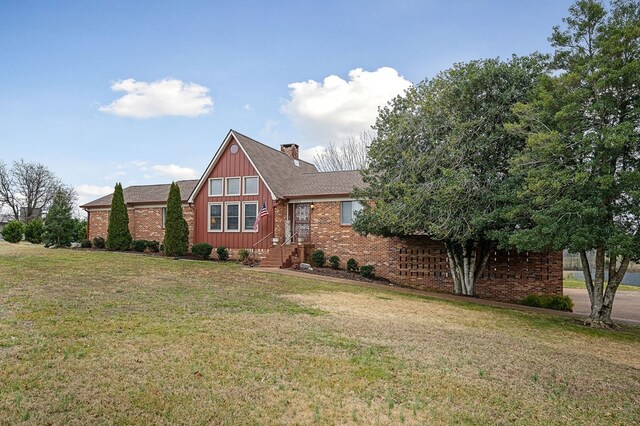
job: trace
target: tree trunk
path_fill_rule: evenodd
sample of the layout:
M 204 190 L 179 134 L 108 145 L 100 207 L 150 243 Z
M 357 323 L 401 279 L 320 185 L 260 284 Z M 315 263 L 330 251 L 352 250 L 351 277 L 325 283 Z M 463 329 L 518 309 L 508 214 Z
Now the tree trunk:
M 493 248 L 493 244 L 488 241 L 478 241 L 470 240 L 463 243 L 445 240 L 449 263 L 454 283 L 454 293 L 457 294 L 471 296 L 475 296 L 475 285 L 485 268 L 490 254 Z
M 595 278 L 591 277 L 591 269 L 585 250 L 581 251 L 580 253 L 585 281 L 591 304 L 591 312 L 589 317 L 584 323 L 594 327 L 607 328 L 612 326 L 611 314 L 616 292 L 626 272 L 630 259 L 623 255 L 619 267 L 617 256 L 611 256 L 609 264 L 609 273 L 605 287 L 605 251 L 604 247 L 600 246 L 596 248 L 595 271 Z

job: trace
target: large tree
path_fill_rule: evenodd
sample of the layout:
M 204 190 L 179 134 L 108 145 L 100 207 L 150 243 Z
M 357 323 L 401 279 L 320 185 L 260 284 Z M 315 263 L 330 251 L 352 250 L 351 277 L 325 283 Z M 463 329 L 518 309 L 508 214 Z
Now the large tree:
M 46 246 L 54 245 L 58 247 L 69 246 L 73 238 L 74 230 L 74 223 L 72 217 L 72 207 L 75 200 L 73 191 L 59 189 L 54 195 L 52 202 L 44 222 L 44 228 L 43 239 Z
M 127 208 L 125 204 L 122 186 L 120 183 L 117 183 L 114 190 L 109 217 L 107 236 L 105 247 L 109 250 L 120 251 L 127 250 L 131 247 L 132 237 L 129 228 L 129 221 Z
M 521 157 L 514 161 L 514 170 L 525 178 L 525 188 L 520 194 L 524 212 L 529 218 L 528 226 L 514 235 L 511 241 L 523 249 L 567 249 L 580 254 L 586 287 L 591 301 L 591 312 L 588 322 L 595 326 L 611 325 L 611 312 L 616 292 L 630 261 L 640 258 L 640 90 L 640 9 L 638 1 L 613 1 L 609 11 L 597 0 L 581 0 L 572 6 L 562 28 L 555 27 L 550 40 L 555 49 L 553 75 L 543 80 L 534 101 L 516 108 L 520 120 L 513 129 L 527 136 L 527 146 Z M 590 262 L 587 252 L 595 250 L 595 262 Z
M 362 174 L 368 189 L 354 193 L 358 198 L 375 200 L 373 204 L 365 209 L 356 218 L 353 228 L 362 233 L 371 233 L 386 236 L 424 234 L 445 243 L 454 282 L 454 293 L 472 296 L 475 292 L 475 283 L 485 267 L 490 252 L 495 248 L 497 239 L 505 238 L 513 224 L 503 218 L 502 212 L 513 202 L 514 184 L 509 175 L 509 161 L 524 147 L 524 138 L 506 131 L 503 125 L 515 119 L 511 110 L 515 103 L 526 100 L 543 68 L 544 57 L 534 56 L 503 61 L 495 59 L 459 64 L 432 79 L 416 85 L 381 110 L 375 126 L 377 133 L 369 151 L 370 165 Z
M 361 170 L 367 167 L 368 159 L 368 149 L 374 137 L 373 133 L 369 131 L 363 131 L 360 135 L 349 137 L 340 144 L 332 143 L 323 151 L 314 156 L 314 162 L 317 168 L 322 172 L 335 171 Z
M 43 164 L 27 162 L 20 160 L 13 163 L 12 168 L 8 169 L 4 163 L 0 162 L 0 206 L 8 206 L 15 220 L 23 220 L 27 221 L 37 216 L 38 211 L 43 212 L 49 207 L 55 194 L 62 186 L 61 182 L 57 176 Z
M 165 224 L 164 249 L 165 256 L 182 256 L 187 252 L 188 246 L 188 226 L 186 221 L 183 216 L 182 205 L 182 200 L 179 186 L 174 181 L 171 185 L 168 197 Z

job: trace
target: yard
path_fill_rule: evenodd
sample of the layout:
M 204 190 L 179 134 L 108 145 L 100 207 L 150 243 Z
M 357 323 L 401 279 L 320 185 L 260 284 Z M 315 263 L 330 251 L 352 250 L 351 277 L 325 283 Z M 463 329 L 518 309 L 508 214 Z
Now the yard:
M 640 328 L 624 328 L 613 332 L 586 329 L 572 319 L 425 298 L 372 289 L 264 273 L 232 263 L 177 261 L 158 257 L 94 251 L 50 250 L 28 244 L 12 245 L 0 241 L 0 423 L 64 424 L 287 423 L 423 424 L 428 423 L 627 424 L 640 423 Z

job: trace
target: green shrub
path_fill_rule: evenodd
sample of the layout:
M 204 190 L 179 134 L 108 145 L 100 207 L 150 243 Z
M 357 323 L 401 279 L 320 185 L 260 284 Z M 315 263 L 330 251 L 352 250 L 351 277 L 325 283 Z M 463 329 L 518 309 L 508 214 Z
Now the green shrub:
M 238 259 L 240 262 L 244 262 L 245 261 L 249 258 L 250 254 L 250 251 L 247 249 L 240 249 L 238 253 Z
M 340 265 L 340 258 L 337 256 L 332 256 L 329 258 L 329 262 L 332 268 L 335 269 L 339 269 Z
M 358 266 L 358 262 L 355 259 L 351 258 L 347 260 L 347 270 L 353 272 L 358 272 L 359 268 Z
M 114 190 L 109 216 L 109 220 L 106 243 L 107 250 L 120 251 L 128 250 L 131 246 L 132 238 L 129 228 L 129 221 L 127 209 L 124 200 L 122 185 L 117 183 Z
M 555 295 L 548 295 L 530 294 L 521 301 L 521 304 L 528 306 L 572 312 L 574 304 L 572 300 L 569 296 Z
M 324 252 L 318 249 L 313 251 L 311 258 L 314 266 L 319 267 L 323 267 L 326 261 L 326 258 Z
M 224 246 L 219 246 L 216 251 L 218 258 L 220 261 L 224 261 L 228 260 L 229 256 L 229 252 L 228 251 Z
M 36 244 L 42 244 L 43 240 L 44 225 L 41 219 L 33 219 L 24 225 L 24 232 L 25 240 L 31 243 Z
M 131 244 L 131 247 L 134 251 L 139 252 L 144 252 L 147 247 L 147 241 L 145 240 L 133 240 Z
M 374 266 L 370 265 L 363 265 L 360 269 L 360 273 L 362 277 L 367 278 L 372 278 L 375 276 L 374 271 Z
M 80 243 L 81 248 L 90 248 L 92 247 L 92 243 L 91 240 L 87 239 L 83 239 Z
M 210 257 L 213 248 L 210 244 L 206 243 L 197 243 L 192 246 L 191 250 L 192 254 L 204 260 L 208 260 Z
M 11 243 L 17 243 L 21 241 L 23 236 L 23 224 L 19 221 L 15 220 L 6 224 L 2 230 L 2 235 L 5 240 Z
M 105 247 L 105 239 L 101 237 L 96 237 L 94 238 L 93 239 L 93 246 L 96 248 L 100 249 L 104 249 Z
M 157 241 L 153 240 L 151 241 L 146 241 L 146 246 L 150 251 L 154 253 L 158 253 L 160 250 L 160 243 Z
M 170 187 L 167 204 L 165 219 L 164 253 L 168 256 L 181 256 L 187 253 L 188 247 L 188 225 L 183 215 L 181 196 L 179 186 L 174 181 Z

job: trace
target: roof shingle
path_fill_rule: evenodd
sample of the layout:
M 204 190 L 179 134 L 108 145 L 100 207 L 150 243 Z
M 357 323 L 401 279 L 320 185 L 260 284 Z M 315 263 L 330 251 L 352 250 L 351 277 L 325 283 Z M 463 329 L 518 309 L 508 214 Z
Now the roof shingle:
M 153 185 L 140 185 L 130 186 L 123 189 L 124 198 L 125 204 L 139 204 L 162 203 L 166 203 L 169 194 L 170 184 L 155 184 Z M 198 180 L 184 180 L 175 182 L 179 185 L 182 201 L 185 202 L 188 200 L 189 196 L 198 182 Z M 91 201 L 79 207 L 83 208 L 110 207 L 113 193 Z

